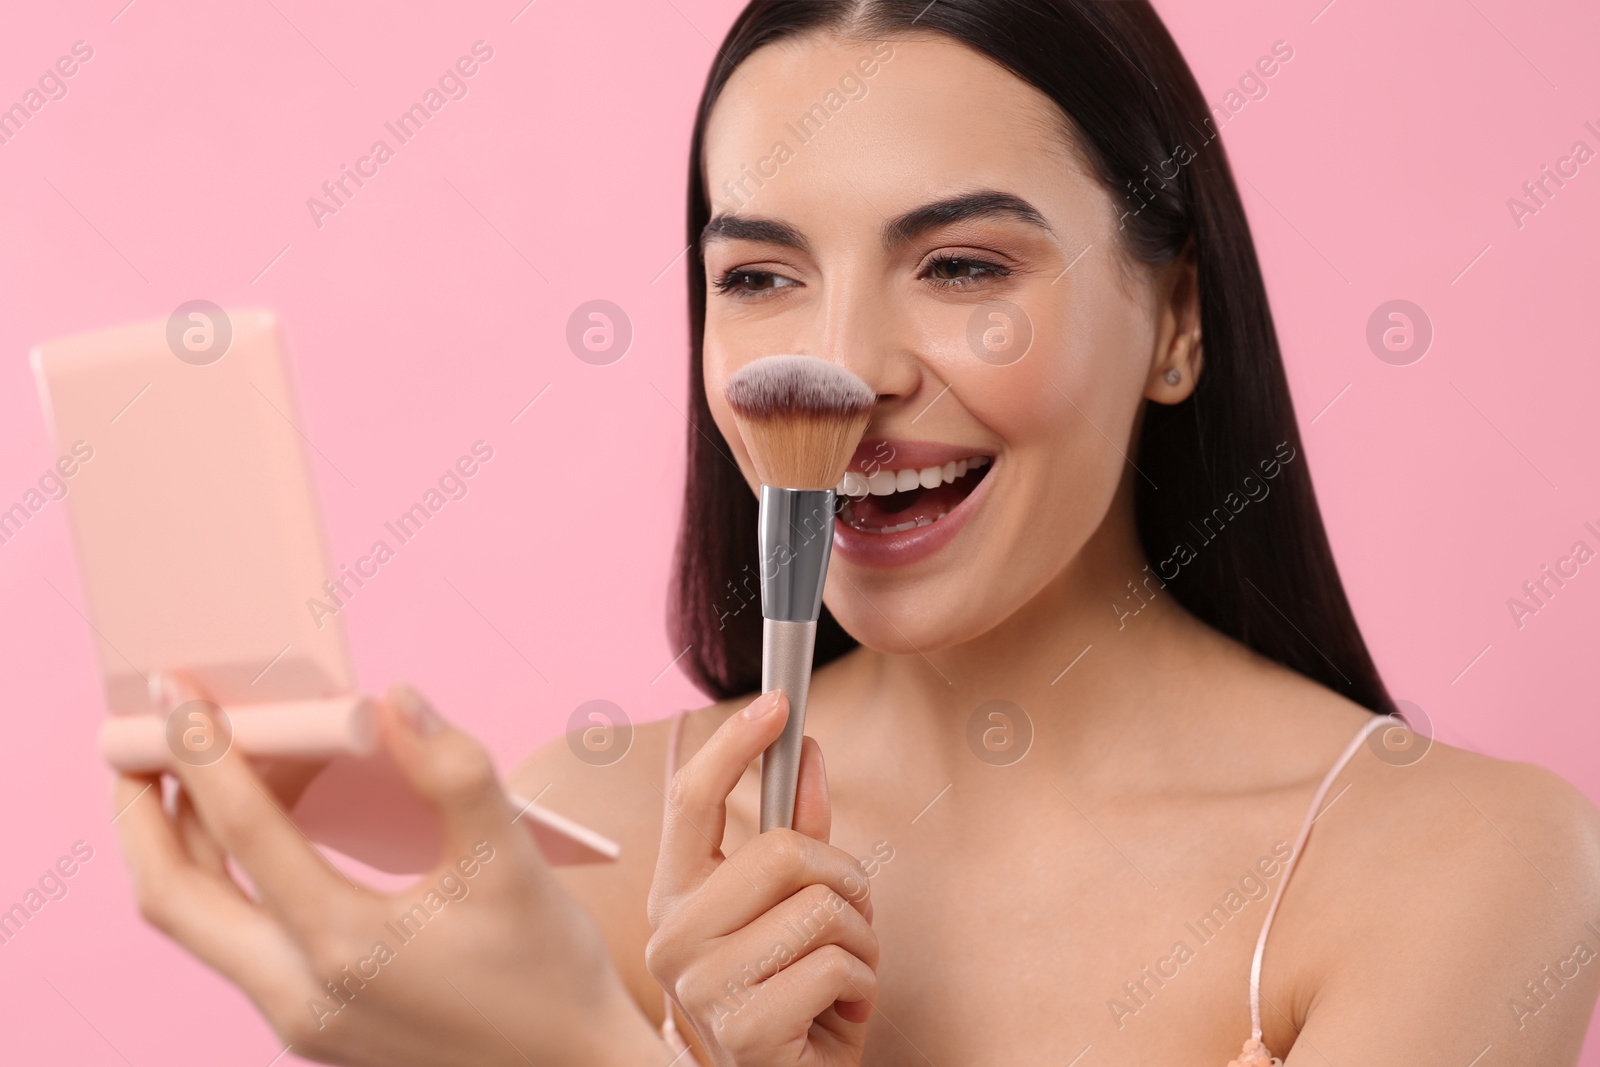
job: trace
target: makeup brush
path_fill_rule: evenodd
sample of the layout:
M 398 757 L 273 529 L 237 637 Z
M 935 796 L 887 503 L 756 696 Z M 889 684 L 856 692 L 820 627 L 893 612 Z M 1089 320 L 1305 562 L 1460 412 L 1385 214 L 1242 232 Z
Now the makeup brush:
M 832 545 L 836 490 L 867 426 L 876 398 L 875 390 L 854 374 L 821 358 L 775 354 L 749 363 L 730 379 L 724 392 L 761 482 L 758 532 L 760 552 L 763 629 L 762 691 L 783 689 L 791 707 L 784 731 L 762 754 L 761 831 L 792 827 L 806 704 L 823 588 Z

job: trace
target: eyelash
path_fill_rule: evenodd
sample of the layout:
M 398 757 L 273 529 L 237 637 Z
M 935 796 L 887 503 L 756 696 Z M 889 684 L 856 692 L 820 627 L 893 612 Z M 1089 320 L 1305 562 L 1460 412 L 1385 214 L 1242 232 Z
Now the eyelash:
M 944 279 L 932 279 L 939 288 L 954 291 L 967 289 L 987 278 L 1003 278 L 1010 274 L 1009 268 L 972 256 L 945 255 L 929 261 L 924 273 L 939 267 L 955 264 L 971 267 L 974 273 L 964 278 Z M 779 276 L 773 271 L 751 270 L 736 268 L 725 272 L 713 281 L 713 287 L 719 293 L 739 299 L 756 299 L 764 292 L 774 292 L 778 289 L 750 290 L 740 288 L 739 279 L 773 278 Z

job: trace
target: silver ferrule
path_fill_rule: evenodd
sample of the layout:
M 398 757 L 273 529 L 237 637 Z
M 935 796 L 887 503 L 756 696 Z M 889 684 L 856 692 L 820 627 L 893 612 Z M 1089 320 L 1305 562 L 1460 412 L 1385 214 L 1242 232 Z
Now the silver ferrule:
M 835 490 L 799 490 L 762 485 L 760 490 L 759 519 L 762 614 L 765 619 L 783 622 L 815 622 L 819 618 L 825 577 L 833 538 L 836 497 Z

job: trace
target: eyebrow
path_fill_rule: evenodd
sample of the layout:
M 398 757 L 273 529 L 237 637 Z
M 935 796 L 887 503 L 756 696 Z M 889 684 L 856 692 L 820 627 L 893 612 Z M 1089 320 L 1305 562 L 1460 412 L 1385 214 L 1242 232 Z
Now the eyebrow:
M 987 190 L 957 195 L 925 204 L 886 221 L 881 232 L 882 242 L 887 249 L 911 241 L 929 231 L 980 218 L 1010 218 L 1036 227 L 1053 235 L 1053 231 L 1041 213 L 1026 200 L 1009 193 Z M 702 231 L 700 243 L 702 251 L 710 242 L 724 240 L 746 240 L 781 245 L 809 254 L 810 247 L 803 234 L 791 224 L 772 218 L 724 213 L 713 217 Z

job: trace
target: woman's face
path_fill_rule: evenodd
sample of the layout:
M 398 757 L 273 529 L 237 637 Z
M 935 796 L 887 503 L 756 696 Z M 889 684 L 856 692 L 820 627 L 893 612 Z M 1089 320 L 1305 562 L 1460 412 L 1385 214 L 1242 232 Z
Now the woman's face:
M 945 38 L 871 42 L 813 35 L 760 48 L 730 78 L 708 121 L 703 164 L 713 220 L 704 243 L 708 293 L 704 346 L 705 384 L 713 415 L 752 487 L 759 482 L 722 388 L 747 362 L 774 353 L 804 354 L 842 364 L 870 383 L 880 397 L 846 486 L 854 498 L 837 523 L 825 601 L 844 628 L 869 648 L 902 652 L 946 647 L 988 632 L 1045 591 L 1103 580 L 1072 564 L 1105 520 L 1131 545 L 1126 459 L 1143 396 L 1174 403 L 1188 394 L 1192 372 L 1174 387 L 1164 379 L 1175 332 L 1169 277 L 1130 268 L 1117 251 L 1122 210 L 1076 159 L 1049 98 L 980 55 Z

